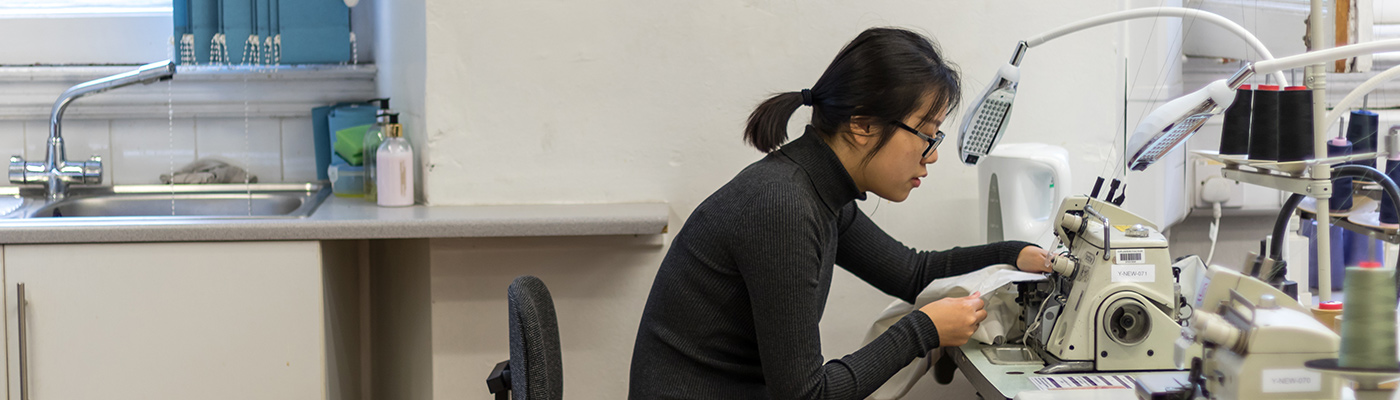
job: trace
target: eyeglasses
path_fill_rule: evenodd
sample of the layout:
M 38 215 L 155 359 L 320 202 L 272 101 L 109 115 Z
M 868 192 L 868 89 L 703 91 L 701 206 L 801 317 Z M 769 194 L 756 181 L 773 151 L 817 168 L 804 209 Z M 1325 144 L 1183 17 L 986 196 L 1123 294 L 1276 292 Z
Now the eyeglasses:
M 935 136 L 931 137 L 899 121 L 892 121 L 892 124 L 898 127 L 906 130 L 916 135 L 922 139 L 928 142 L 928 146 L 922 154 L 922 158 L 926 158 L 937 148 L 946 135 L 940 130 L 936 132 Z

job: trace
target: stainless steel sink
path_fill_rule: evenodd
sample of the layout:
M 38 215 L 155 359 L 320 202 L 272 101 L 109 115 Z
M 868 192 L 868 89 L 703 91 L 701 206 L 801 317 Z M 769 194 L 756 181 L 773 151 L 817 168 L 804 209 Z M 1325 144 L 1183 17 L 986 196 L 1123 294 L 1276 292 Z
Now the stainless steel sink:
M 267 184 L 173 185 L 139 185 L 84 188 L 72 188 L 65 199 L 52 203 L 33 202 L 19 211 L 22 218 L 170 219 L 247 218 L 304 218 L 309 216 L 330 193 L 329 185 L 313 184 Z

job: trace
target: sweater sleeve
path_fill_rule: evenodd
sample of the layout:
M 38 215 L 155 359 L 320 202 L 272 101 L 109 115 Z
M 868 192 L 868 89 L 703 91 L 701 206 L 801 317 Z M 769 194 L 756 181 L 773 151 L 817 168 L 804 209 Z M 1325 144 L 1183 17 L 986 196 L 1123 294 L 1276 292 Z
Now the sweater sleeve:
M 858 350 L 837 360 L 824 361 L 819 329 L 823 301 L 820 286 L 821 223 L 813 214 L 790 210 L 794 207 L 759 207 L 767 208 L 740 213 L 747 223 L 739 225 L 730 246 L 750 300 L 758 352 L 769 397 L 776 399 L 863 399 L 917 357 L 939 346 L 937 331 L 929 317 L 917 311 L 903 318 L 875 340 Z M 774 203 L 773 199 L 757 199 L 754 203 Z
M 1035 244 L 1018 241 L 1007 241 L 967 247 L 956 247 L 942 251 L 917 251 L 904 245 L 887 234 L 871 220 L 853 202 L 842 209 L 839 224 L 840 234 L 836 263 L 883 292 L 912 303 L 923 289 L 935 279 L 964 274 L 990 265 L 1004 263 L 1014 265 L 1022 249 Z

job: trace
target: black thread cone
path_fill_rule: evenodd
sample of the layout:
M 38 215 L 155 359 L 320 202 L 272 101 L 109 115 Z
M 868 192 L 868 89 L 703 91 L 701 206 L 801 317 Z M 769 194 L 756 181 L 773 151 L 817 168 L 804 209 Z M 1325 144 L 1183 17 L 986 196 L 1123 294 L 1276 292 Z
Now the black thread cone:
M 1237 90 L 1234 102 L 1225 112 L 1219 151 L 1220 155 L 1247 155 L 1249 151 L 1249 140 L 1252 106 L 1253 90 L 1246 87 Z
M 1290 87 L 1289 89 L 1279 93 L 1279 128 L 1278 160 L 1283 162 L 1309 160 L 1315 158 L 1313 126 L 1312 92 L 1303 87 L 1297 89 Z
M 1265 85 L 1261 85 L 1261 89 L 1254 92 L 1253 109 L 1251 124 L 1249 150 L 1249 159 L 1256 160 L 1278 160 L 1279 116 L 1279 93 L 1275 86 L 1273 91 Z

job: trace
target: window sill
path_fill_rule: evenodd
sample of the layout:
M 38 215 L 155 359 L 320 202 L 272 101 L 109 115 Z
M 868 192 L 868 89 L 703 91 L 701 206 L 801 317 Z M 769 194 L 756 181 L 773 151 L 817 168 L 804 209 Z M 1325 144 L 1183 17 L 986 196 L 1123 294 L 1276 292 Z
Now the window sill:
M 83 98 L 73 103 L 65 112 L 65 119 L 86 119 L 165 118 L 173 113 L 175 117 L 309 117 L 312 108 L 339 102 L 365 100 L 376 96 L 375 77 L 378 69 L 373 65 L 309 65 L 305 66 L 252 67 L 180 66 L 173 80 L 147 85 L 135 85 Z M 47 120 L 56 99 L 65 89 L 83 82 L 133 70 L 134 66 L 13 66 L 0 68 L 0 120 Z

